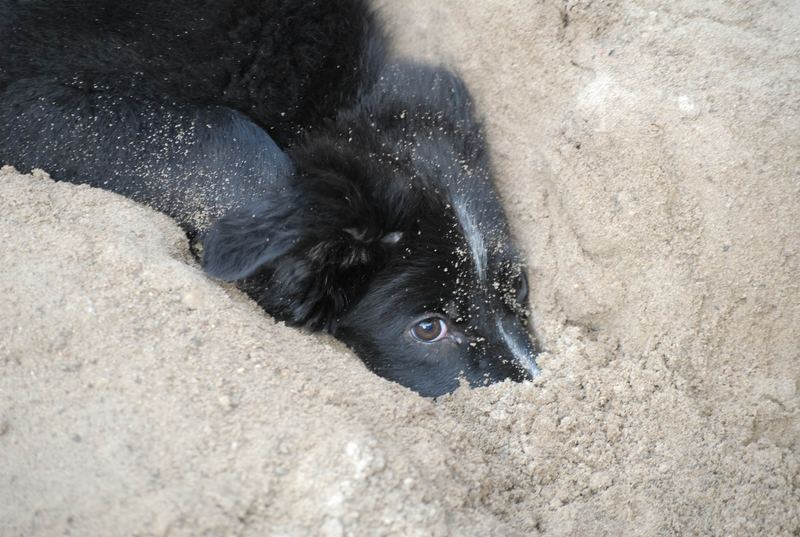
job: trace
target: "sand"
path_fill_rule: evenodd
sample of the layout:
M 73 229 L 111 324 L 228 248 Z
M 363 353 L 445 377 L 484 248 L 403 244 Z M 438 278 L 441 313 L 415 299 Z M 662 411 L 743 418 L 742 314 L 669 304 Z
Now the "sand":
M 384 3 L 401 52 L 458 66 L 477 96 L 491 138 L 499 184 L 515 232 L 530 261 L 535 324 L 546 350 L 540 361 L 544 374 L 533 383 L 464 390 L 440 401 L 427 400 L 367 372 L 357 358 L 330 337 L 308 335 L 275 323 L 237 290 L 206 279 L 190 255 L 182 231 L 166 217 L 108 192 L 51 181 L 44 172 L 25 176 L 5 167 L 0 181 L 0 536 L 407 536 L 800 535 L 800 40 L 800 11 L 796 2 L 637 2 L 635 6 L 604 2 L 416 1 Z

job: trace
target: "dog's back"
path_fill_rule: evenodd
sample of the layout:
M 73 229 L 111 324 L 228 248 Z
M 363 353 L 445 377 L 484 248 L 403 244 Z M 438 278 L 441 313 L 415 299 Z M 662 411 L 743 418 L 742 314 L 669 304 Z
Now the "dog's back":
M 301 132 L 333 116 L 338 109 L 352 103 L 360 87 L 372 81 L 383 58 L 383 40 L 380 29 L 363 0 L 327 0 L 319 3 L 302 0 L 223 0 L 215 2 L 188 0 L 134 0 L 126 3 L 113 0 L 1 0 L 0 11 L 0 81 L 5 84 L 30 78 L 88 91 L 168 102 L 226 106 L 245 114 L 283 146 Z

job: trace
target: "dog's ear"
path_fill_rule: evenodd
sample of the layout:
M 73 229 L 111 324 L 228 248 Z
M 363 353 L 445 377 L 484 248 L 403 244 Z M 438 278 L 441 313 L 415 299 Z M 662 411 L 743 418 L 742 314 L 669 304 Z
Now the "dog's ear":
M 291 324 L 306 326 L 313 329 L 333 329 L 338 315 L 363 292 L 370 276 L 384 264 L 390 250 L 402 239 L 402 232 L 384 230 L 370 207 L 351 183 L 340 181 L 315 181 L 313 188 L 303 189 L 301 193 L 284 191 L 230 213 L 215 223 L 203 242 L 203 268 L 209 275 L 227 281 L 237 281 L 267 312 Z

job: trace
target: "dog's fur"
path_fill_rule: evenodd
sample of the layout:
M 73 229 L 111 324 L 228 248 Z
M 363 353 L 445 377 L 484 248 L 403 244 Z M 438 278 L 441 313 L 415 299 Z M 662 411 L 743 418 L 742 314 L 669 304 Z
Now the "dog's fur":
M 269 313 L 293 325 L 328 331 L 352 347 L 371 370 L 426 395 L 439 395 L 456 389 L 460 377 L 477 386 L 508 378 L 520 380 L 537 374 L 534 345 L 526 327 L 527 285 L 521 258 L 513 246 L 501 204 L 492 185 L 488 148 L 468 91 L 460 78 L 445 68 L 387 61 L 383 33 L 364 0 L 219 0 L 215 2 L 142 0 L 125 4 L 112 0 L 0 0 L 0 160 L 23 169 L 45 167 L 58 179 L 88 183 L 121 193 L 170 214 L 203 243 L 203 267 L 213 277 L 236 282 Z M 437 342 L 423 342 L 417 327 L 442 329 Z

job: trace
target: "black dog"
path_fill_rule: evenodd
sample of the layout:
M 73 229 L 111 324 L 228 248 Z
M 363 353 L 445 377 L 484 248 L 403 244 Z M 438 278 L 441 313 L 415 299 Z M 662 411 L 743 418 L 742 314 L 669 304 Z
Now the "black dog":
M 178 220 L 192 237 L 203 242 L 203 267 L 213 277 L 236 282 L 269 313 L 291 324 L 330 332 L 353 348 L 372 371 L 431 397 L 452 391 L 463 377 L 474 387 L 505 379 L 521 380 L 537 374 L 534 345 L 526 327 L 527 284 L 521 257 L 512 245 L 506 220 L 493 185 L 486 142 L 464 82 L 446 69 L 386 60 L 383 32 L 363 0 L 171 0 L 0 0 L 0 161 L 24 170 L 40 166 L 59 179 L 107 188 L 158 209 Z

